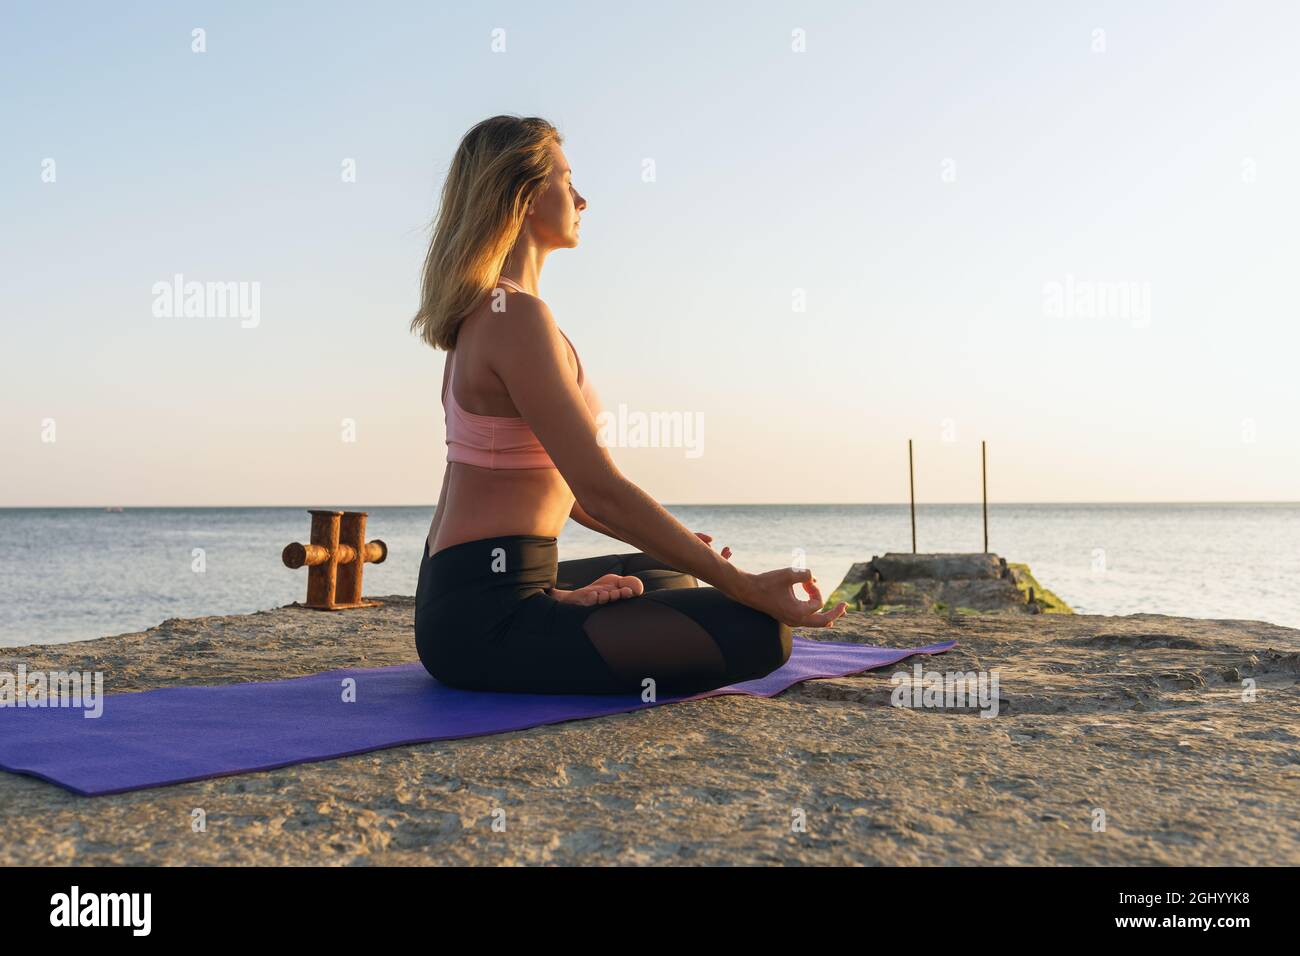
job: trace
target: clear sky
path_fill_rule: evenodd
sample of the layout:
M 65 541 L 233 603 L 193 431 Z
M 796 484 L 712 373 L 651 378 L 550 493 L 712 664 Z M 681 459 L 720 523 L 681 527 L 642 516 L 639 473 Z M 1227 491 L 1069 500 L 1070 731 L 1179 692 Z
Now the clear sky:
M 1300 497 L 1300 78 L 1295 52 L 1300 6 L 1287 3 L 1012 3 L 298 4 L 162 3 L 6 3 L 0 16 L 0 174 L 2 506 L 434 503 L 446 456 L 439 390 L 443 357 L 407 333 L 438 190 L 458 138 L 479 119 L 501 112 L 547 117 L 561 129 L 577 188 L 588 198 L 580 247 L 551 254 L 540 289 L 611 410 L 679 412 L 704 425 L 699 448 L 614 448 L 622 470 L 663 503 L 906 501 L 906 439 L 916 439 L 918 497 L 931 502 L 979 499 L 979 439 L 988 439 L 991 495 L 1001 501 L 1295 500 Z M 257 283 L 258 319 L 159 314 L 157 284 L 184 281 Z

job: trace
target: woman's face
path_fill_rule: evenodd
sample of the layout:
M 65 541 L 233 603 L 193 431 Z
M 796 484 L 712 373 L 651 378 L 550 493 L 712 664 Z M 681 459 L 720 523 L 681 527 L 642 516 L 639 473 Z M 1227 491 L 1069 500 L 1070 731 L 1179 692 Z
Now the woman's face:
M 577 247 L 579 240 L 579 214 L 587 205 L 586 201 L 572 186 L 572 173 L 567 160 L 559 144 L 552 141 L 550 145 L 553 159 L 553 170 L 545 188 L 534 201 L 527 222 L 533 238 L 541 245 L 548 248 Z

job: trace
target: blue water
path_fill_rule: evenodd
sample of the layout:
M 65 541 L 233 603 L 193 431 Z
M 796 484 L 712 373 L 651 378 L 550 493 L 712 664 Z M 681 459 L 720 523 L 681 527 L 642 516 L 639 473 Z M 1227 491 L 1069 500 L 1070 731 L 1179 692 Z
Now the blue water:
M 141 630 L 171 618 L 250 612 L 305 599 L 306 571 L 285 569 L 279 557 L 285 543 L 308 540 L 309 515 L 298 508 L 159 508 L 112 513 L 93 509 L 0 509 L 0 579 L 6 599 L 0 602 L 0 645 L 65 642 Z M 1256 619 L 1300 628 L 1300 504 L 1210 504 L 1052 505 L 990 505 L 990 549 L 1012 561 L 1028 563 L 1040 582 L 1082 613 L 1121 614 L 1144 611 L 1198 617 Z M 714 534 L 716 546 L 731 545 L 736 564 L 753 571 L 791 565 L 800 550 L 828 592 L 854 562 L 912 547 L 907 505 L 735 505 L 668 507 L 690 529 Z M 389 544 L 388 561 L 365 568 L 366 594 L 412 594 L 432 507 L 370 508 L 369 535 Z M 979 505 L 918 506 L 918 551 L 978 551 L 983 548 Z M 560 538 L 561 559 L 634 549 L 569 522 Z M 201 571 L 196 569 L 195 548 L 202 551 Z

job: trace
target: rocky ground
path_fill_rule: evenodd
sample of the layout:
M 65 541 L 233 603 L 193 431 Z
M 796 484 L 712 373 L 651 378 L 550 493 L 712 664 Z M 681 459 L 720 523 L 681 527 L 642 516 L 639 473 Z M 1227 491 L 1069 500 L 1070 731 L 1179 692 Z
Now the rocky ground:
M 0 863 L 9 864 L 1300 864 L 1300 840 L 1294 824 L 1300 790 L 1300 631 L 1256 622 L 1192 620 L 1161 616 L 850 614 L 828 631 L 801 632 L 808 637 L 903 647 L 956 638 L 955 651 L 923 661 L 930 670 L 998 670 L 1001 704 L 991 720 L 969 710 L 904 709 L 890 706 L 892 668 L 847 679 L 806 682 L 771 700 L 728 696 L 487 737 L 409 746 L 331 761 L 106 797 L 83 798 L 38 780 L 0 772 Z M 414 660 L 411 598 L 385 597 L 381 608 L 333 614 L 288 607 L 251 615 L 169 621 L 150 631 L 73 644 L 0 650 L 0 670 L 72 668 L 105 671 L 109 692 L 290 677 L 345 666 L 378 666 Z M 206 812 L 206 833 L 190 829 L 195 808 Z

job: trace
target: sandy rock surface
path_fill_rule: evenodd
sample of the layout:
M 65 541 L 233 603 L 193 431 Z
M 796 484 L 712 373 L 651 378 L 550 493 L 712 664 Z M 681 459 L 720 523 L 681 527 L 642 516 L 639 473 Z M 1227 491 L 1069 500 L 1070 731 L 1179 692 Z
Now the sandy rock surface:
M 771 700 L 729 696 L 485 737 L 402 747 L 342 759 L 106 797 L 83 798 L 36 779 L 0 772 L 0 864 L 156 864 L 1295 864 L 1300 863 L 1300 631 L 1257 622 L 1192 620 L 1160 616 L 868 615 L 852 611 L 831 630 L 803 631 L 803 636 L 901 647 L 957 639 L 956 650 L 851 678 L 804 683 Z M 0 650 L 0 668 L 104 670 L 107 692 L 282 678 L 348 666 L 377 666 L 414 661 L 410 597 L 385 597 L 382 608 L 334 614 L 289 607 L 250 615 L 168 621 L 146 632 L 65 645 Z M 890 675 L 917 662 L 938 671 L 998 670 L 1001 704 L 991 720 L 969 710 L 893 708 Z M 207 832 L 191 832 L 191 812 L 205 810 Z M 1105 812 L 1105 831 L 1094 830 L 1098 810 Z

